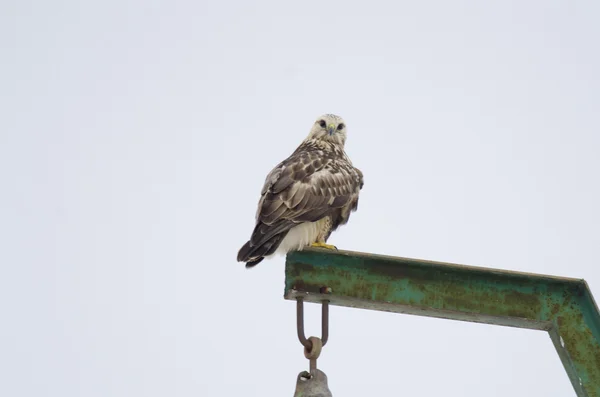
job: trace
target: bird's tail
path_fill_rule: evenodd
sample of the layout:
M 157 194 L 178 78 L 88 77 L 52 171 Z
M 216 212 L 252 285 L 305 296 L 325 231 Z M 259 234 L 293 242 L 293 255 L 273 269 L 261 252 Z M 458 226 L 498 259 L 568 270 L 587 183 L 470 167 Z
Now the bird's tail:
M 247 241 L 241 248 L 238 252 L 237 259 L 238 262 L 246 262 L 246 268 L 252 267 L 256 265 L 265 258 L 262 256 L 258 256 L 252 255 L 252 251 L 253 251 L 255 247 L 252 247 L 251 242 Z
M 262 261 L 264 257 L 274 253 L 287 233 L 285 232 L 274 236 L 260 245 L 253 245 L 250 240 L 242 246 L 238 252 L 237 259 L 238 262 L 246 262 L 245 268 L 250 268 L 255 266 Z

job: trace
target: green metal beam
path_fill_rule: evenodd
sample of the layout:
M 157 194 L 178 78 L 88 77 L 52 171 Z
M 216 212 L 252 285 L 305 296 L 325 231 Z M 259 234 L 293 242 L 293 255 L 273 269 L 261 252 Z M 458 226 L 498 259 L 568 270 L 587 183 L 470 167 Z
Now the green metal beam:
M 289 253 L 286 262 L 285 298 L 293 300 L 300 297 L 309 302 L 328 300 L 334 305 L 402 313 L 547 331 L 559 355 L 578 396 L 600 397 L 600 314 L 585 280 L 516 272 L 362 253 L 311 248 L 303 251 Z

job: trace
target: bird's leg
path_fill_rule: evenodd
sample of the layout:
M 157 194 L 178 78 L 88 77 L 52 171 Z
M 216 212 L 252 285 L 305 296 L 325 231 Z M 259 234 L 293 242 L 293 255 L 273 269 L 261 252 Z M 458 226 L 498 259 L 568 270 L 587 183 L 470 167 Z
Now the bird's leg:
M 310 245 L 313 247 L 318 247 L 333 250 L 337 250 L 337 247 L 325 243 L 329 237 L 331 233 L 331 217 L 327 217 L 323 219 L 324 223 L 321 227 L 321 232 L 317 236 L 315 242 Z
M 311 244 L 311 247 L 317 247 L 329 249 L 334 250 L 338 250 L 336 249 L 338 248 L 333 245 L 327 244 L 324 242 L 316 242 Z

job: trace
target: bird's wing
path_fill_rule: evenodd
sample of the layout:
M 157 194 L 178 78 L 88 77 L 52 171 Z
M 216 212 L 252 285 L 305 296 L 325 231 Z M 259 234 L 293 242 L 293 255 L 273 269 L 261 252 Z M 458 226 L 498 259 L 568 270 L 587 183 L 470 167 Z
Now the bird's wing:
M 331 210 L 347 205 L 352 199 L 356 200 L 359 191 L 362 186 L 362 174 L 347 161 L 330 157 L 324 157 L 322 153 L 308 151 L 295 154 L 280 164 L 268 175 L 263 188 L 257 212 L 255 229 L 250 240 L 251 246 L 259 246 L 276 235 L 290 229 L 299 223 L 316 221 L 327 215 Z

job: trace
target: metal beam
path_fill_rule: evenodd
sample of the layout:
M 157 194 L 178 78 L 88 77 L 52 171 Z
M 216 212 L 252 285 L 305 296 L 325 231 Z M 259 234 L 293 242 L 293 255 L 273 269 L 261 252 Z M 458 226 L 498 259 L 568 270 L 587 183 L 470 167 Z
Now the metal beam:
M 445 263 L 344 251 L 311 248 L 303 251 L 289 253 L 286 261 L 285 298 L 292 300 L 300 297 L 309 302 L 321 302 L 326 299 L 333 305 L 384 311 L 541 330 L 548 332 L 578 396 L 587 397 L 600 397 L 600 313 L 585 280 L 533 274 Z

